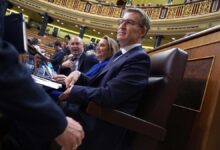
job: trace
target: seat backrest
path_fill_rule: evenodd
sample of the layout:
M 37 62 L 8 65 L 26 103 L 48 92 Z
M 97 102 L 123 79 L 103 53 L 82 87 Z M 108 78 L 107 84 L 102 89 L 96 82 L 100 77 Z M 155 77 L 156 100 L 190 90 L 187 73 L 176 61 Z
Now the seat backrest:
M 176 98 L 178 91 L 180 85 L 183 78 L 185 67 L 187 60 L 187 56 L 188 56 L 186 52 L 177 48 L 161 52 L 160 52 L 150 57 L 151 61 L 151 71 L 149 79 L 149 84 L 146 91 L 144 100 L 140 106 L 137 113 L 138 117 L 158 125 L 162 127 L 166 128 L 166 123 L 173 103 Z M 147 148 L 146 150 L 155 149 L 157 143 L 151 142 L 147 143 L 145 138 L 137 136 L 135 140 L 135 146 L 138 150 L 142 149 L 139 145 L 142 145 L 143 148 L 143 150 Z M 143 143 L 144 141 L 146 146 L 143 145 Z M 155 148 L 149 148 L 153 146 Z
M 151 61 L 151 71 L 149 79 L 149 85 L 146 91 L 145 95 L 145 99 L 140 107 L 137 115 L 141 118 L 162 126 L 166 126 L 166 121 L 168 117 L 171 107 L 176 97 L 178 90 L 178 88 L 183 78 L 184 71 L 187 58 L 187 53 L 184 51 L 177 48 L 161 52 L 158 53 L 150 57 Z

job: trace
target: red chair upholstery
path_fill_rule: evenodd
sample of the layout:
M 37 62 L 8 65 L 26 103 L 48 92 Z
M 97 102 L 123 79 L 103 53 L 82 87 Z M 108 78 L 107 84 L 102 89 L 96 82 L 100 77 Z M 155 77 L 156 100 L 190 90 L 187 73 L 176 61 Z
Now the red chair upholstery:
M 92 102 L 90 102 L 87 108 L 87 112 L 92 115 L 99 118 L 111 123 L 131 130 L 137 132 L 136 136 L 135 136 L 133 145 L 135 150 L 156 150 L 160 142 L 163 141 L 166 135 L 166 123 L 173 103 L 176 98 L 183 76 L 188 56 L 186 52 L 177 48 L 161 52 L 160 52 L 150 57 L 151 59 L 151 66 L 152 70 L 149 79 L 149 84 L 146 90 L 145 98 L 142 103 L 138 109 L 136 116 L 133 116 L 120 111 L 111 109 L 105 108 Z

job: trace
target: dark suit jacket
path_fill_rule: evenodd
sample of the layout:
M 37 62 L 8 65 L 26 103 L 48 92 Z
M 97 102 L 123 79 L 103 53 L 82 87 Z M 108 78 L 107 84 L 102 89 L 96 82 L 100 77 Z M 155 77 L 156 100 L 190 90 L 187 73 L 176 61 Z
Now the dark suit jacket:
M 113 57 L 105 68 L 97 75 L 93 78 L 89 79 L 83 77 L 85 76 L 80 76 L 78 83 L 79 85 L 74 85 L 71 91 L 71 96 L 67 103 L 77 103 L 82 106 L 86 106 L 89 101 L 93 101 L 99 104 L 109 108 L 114 108 L 122 111 L 127 113 L 134 114 L 137 108 L 139 103 L 143 98 L 143 92 L 147 85 L 149 75 L 150 67 L 150 61 L 148 56 L 142 47 L 138 46 L 124 54 L 118 59 L 114 62 L 114 55 Z M 127 130 L 110 124 L 106 122 L 92 117 L 87 114 L 80 108 L 73 116 L 81 122 L 83 126 L 86 133 L 84 134 L 86 135 L 82 145 L 79 149 L 80 150 L 129 150 L 131 142 L 130 134 Z
M 15 48 L 11 45 L 7 43 L 3 43 L 2 48 L 0 45 L 0 113 L 2 114 L 12 122 L 12 127 L 10 132 L 10 136 L 16 141 L 18 147 L 22 150 L 41 150 L 48 149 L 48 146 L 53 139 L 63 132 L 67 125 L 64 113 L 62 111 L 45 92 L 43 88 L 36 84 L 34 82 L 26 68 L 18 62 L 18 53 Z M 16 149 L 14 148 L 7 148 L 10 149 Z
M 59 67 L 62 63 L 63 59 L 65 55 L 64 51 L 65 50 L 61 49 L 59 50 L 56 52 L 55 52 L 50 61 L 51 61 L 52 64 L 55 71 L 57 72 L 59 68 Z
M 86 72 L 94 65 L 98 63 L 98 62 L 97 58 L 93 55 L 88 55 L 84 53 L 82 53 L 79 59 L 78 71 L 85 73 Z M 62 74 L 69 75 L 71 72 L 72 71 L 68 68 L 61 68 L 60 74 Z

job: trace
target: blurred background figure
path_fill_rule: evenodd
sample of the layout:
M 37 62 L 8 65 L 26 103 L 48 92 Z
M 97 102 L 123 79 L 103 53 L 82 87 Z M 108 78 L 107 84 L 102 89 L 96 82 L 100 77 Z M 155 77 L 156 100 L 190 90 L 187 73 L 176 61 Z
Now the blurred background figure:
M 36 38 L 32 38 L 30 41 L 30 43 L 37 51 L 43 55 L 45 54 L 45 50 L 44 50 L 40 48 L 40 44 L 41 40 Z
M 69 55 L 70 53 L 70 52 L 68 44 L 71 38 L 69 35 L 65 35 L 64 40 L 62 44 L 63 50 L 65 54 L 65 55 Z
M 52 56 L 50 60 L 52 64 L 55 71 L 58 72 L 59 67 L 62 63 L 63 59 L 65 55 L 64 49 L 62 47 L 62 43 L 58 40 L 54 42 L 54 48 L 55 52 Z

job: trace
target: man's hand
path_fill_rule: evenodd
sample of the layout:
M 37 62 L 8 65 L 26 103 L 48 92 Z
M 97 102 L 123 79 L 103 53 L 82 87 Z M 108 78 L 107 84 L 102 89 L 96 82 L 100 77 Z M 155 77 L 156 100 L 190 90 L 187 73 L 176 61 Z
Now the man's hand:
M 68 77 L 62 74 L 58 74 L 60 75 L 54 75 L 53 78 L 56 82 L 63 84 L 65 83 L 65 79 Z
M 68 99 L 70 95 L 71 90 L 73 86 L 69 88 L 67 88 L 59 97 L 60 102 L 61 101 L 65 101 L 68 100 Z
M 68 100 L 71 90 L 73 87 L 75 83 L 78 79 L 81 74 L 79 71 L 75 71 L 71 73 L 70 74 L 67 78 L 66 76 L 65 82 L 66 86 L 67 89 L 59 96 L 59 100 L 62 101 Z
M 79 123 L 68 117 L 66 117 L 67 121 L 67 126 L 63 133 L 60 135 L 55 139 L 58 144 L 62 147 L 62 150 L 71 150 L 75 149 L 81 144 L 82 140 L 84 137 L 84 132 L 81 125 Z
M 72 68 L 74 65 L 73 61 L 72 61 L 69 59 L 67 60 L 62 63 L 62 67 L 67 68 Z
M 77 81 L 81 74 L 81 72 L 77 71 L 73 71 L 73 72 L 69 74 L 69 75 L 65 80 L 66 87 L 69 88 L 73 86 Z

